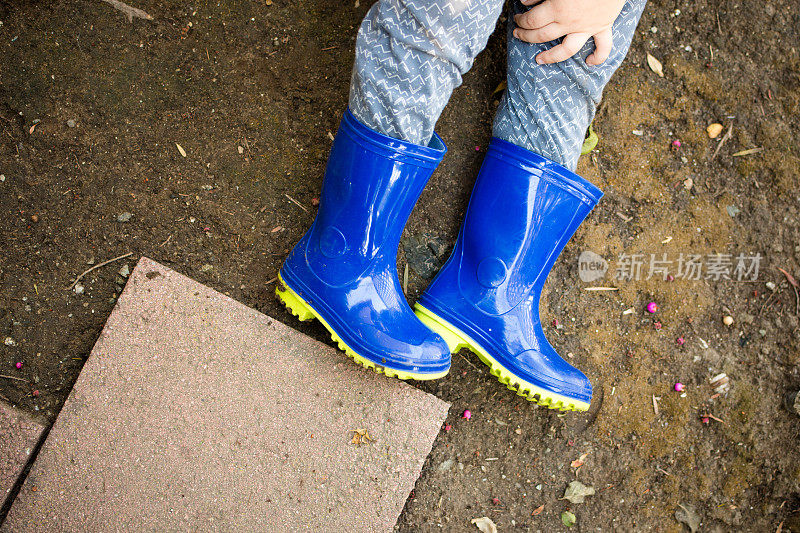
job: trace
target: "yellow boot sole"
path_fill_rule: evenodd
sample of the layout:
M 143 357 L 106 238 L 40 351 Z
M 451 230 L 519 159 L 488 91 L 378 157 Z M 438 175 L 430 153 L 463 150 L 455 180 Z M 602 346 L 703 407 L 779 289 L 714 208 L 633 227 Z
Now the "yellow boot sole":
M 360 365 L 366 368 L 385 375 L 403 380 L 433 380 L 446 376 L 449 370 L 434 374 L 401 371 L 378 365 L 359 354 L 345 343 L 326 321 L 305 301 L 293 290 L 287 285 L 279 274 L 278 279 L 279 283 L 275 291 L 278 298 L 292 314 L 302 321 L 308 321 L 316 318 L 330 333 L 332 339 L 344 353 Z
M 521 379 L 508 370 L 496 360 L 483 348 L 465 333 L 423 306 L 417 303 L 414 308 L 419 319 L 429 328 L 444 338 L 453 355 L 463 348 L 468 349 L 478 356 L 480 360 L 490 368 L 490 373 L 509 389 L 516 392 L 520 396 L 547 408 L 564 411 L 587 411 L 591 404 L 557 394 Z

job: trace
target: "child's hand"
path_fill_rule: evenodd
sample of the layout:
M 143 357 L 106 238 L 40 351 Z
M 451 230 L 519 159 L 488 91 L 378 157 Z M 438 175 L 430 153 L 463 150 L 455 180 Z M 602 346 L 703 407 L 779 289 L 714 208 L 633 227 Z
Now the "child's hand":
M 536 60 L 538 64 L 549 64 L 564 61 L 578 52 L 591 36 L 595 39 L 595 51 L 585 60 L 588 65 L 596 66 L 604 62 L 610 54 L 613 42 L 612 37 L 612 25 L 624 6 L 626 0 L 521 0 L 524 5 L 537 4 L 525 13 L 516 15 L 515 20 L 517 27 L 513 32 L 515 38 L 532 43 L 544 43 L 563 37 L 561 43 L 537 55 Z

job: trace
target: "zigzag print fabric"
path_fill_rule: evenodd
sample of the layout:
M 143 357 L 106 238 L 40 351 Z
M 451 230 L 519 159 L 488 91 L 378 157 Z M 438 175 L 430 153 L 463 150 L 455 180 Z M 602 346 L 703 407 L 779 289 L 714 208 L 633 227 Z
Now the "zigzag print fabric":
M 502 10 L 503 0 L 379 0 L 368 12 L 358 31 L 349 105 L 353 115 L 370 128 L 386 135 L 426 146 L 433 134 L 435 124 L 455 88 L 461 84 L 463 75 L 470 69 L 477 54 L 483 50 Z
M 590 38 L 577 54 L 565 61 L 549 65 L 538 65 L 535 60 L 537 54 L 561 42 L 557 41 L 540 44 L 527 43 L 514 38 L 512 34 L 514 28 L 513 15 L 529 9 L 516 1 L 512 2 L 509 15 L 507 65 L 507 90 L 500 103 L 493 126 L 493 135 L 534 152 L 575 171 L 586 132 L 593 118 L 604 88 L 627 54 L 637 25 L 647 0 L 628 0 L 613 25 L 613 46 L 609 58 L 599 66 L 588 66 L 584 60 L 594 51 L 594 41 Z
M 368 12 L 358 32 L 349 103 L 352 114 L 371 129 L 389 136 L 422 145 L 428 145 L 442 110 L 494 30 L 504 2 L 500 0 L 379 0 Z M 575 170 L 585 134 L 601 98 L 603 89 L 626 55 L 646 0 L 628 0 L 613 26 L 614 42 L 610 58 L 596 68 L 585 64 L 585 59 L 595 48 L 591 38 L 577 54 L 568 60 L 554 65 L 538 65 L 534 59 L 538 53 L 559 43 L 530 44 L 513 38 L 513 15 L 529 9 L 516 0 L 511 0 L 508 21 L 508 57 L 507 88 L 497 112 L 493 128 L 494 135 L 557 162 L 571 170 Z

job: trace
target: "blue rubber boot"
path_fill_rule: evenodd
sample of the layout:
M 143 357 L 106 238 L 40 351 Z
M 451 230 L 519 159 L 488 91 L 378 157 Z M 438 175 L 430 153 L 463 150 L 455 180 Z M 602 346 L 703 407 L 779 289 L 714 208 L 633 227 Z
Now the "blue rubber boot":
M 445 154 L 447 148 L 437 134 L 426 147 L 384 136 L 364 126 L 347 109 L 342 120 L 331 150 L 323 183 L 319 209 L 313 225 L 288 256 L 279 274 L 278 298 L 301 320 L 318 319 L 329 331 L 342 350 L 361 365 L 400 379 L 435 379 L 448 374 L 451 358 L 449 348 L 442 338 L 425 327 L 410 308 L 402 292 L 396 269 L 397 251 L 401 234 L 414 205 L 432 173 Z
M 452 255 L 416 305 L 417 314 L 424 323 L 443 337 L 453 352 L 465 347 L 476 353 L 498 379 L 520 395 L 552 409 L 584 411 L 589 408 L 592 392 L 591 384 L 584 374 L 564 361 L 548 342 L 542 328 L 539 313 L 540 294 L 548 274 L 562 249 L 603 194 L 598 188 L 558 164 L 506 141 L 493 137 L 476 181 L 462 228 Z

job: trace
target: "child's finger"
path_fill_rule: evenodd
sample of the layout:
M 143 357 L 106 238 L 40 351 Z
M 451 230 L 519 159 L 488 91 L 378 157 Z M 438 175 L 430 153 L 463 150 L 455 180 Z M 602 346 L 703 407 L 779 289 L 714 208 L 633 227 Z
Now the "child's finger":
M 513 34 L 515 38 L 531 43 L 545 43 L 559 38 L 567 34 L 567 32 L 561 24 L 556 23 L 552 23 L 542 28 L 532 29 L 515 28 Z
M 536 62 L 541 65 L 557 63 L 568 59 L 577 53 L 582 47 L 591 35 L 584 33 L 573 33 L 566 35 L 560 44 L 541 53 L 536 56 Z
M 552 6 L 552 2 L 545 0 L 524 13 L 515 15 L 514 20 L 518 26 L 527 29 L 535 29 L 543 27 L 555 21 L 555 12 Z
M 595 46 L 595 50 L 591 55 L 587 57 L 586 62 L 588 65 L 595 66 L 599 65 L 606 61 L 608 58 L 612 49 L 613 41 L 612 30 L 609 28 L 593 36 Z

